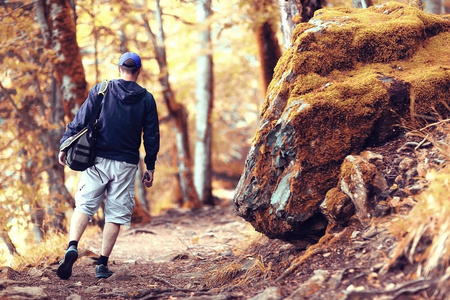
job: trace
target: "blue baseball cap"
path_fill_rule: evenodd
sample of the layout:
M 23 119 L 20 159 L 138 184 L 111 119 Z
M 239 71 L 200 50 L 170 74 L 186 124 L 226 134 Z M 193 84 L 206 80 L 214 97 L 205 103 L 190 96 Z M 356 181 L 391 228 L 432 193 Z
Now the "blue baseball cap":
M 137 54 L 133 52 L 126 52 L 122 54 L 119 60 L 118 66 L 132 67 L 141 67 L 141 60 L 138 54 Z M 134 61 L 134 65 L 124 64 L 128 59 L 132 59 Z

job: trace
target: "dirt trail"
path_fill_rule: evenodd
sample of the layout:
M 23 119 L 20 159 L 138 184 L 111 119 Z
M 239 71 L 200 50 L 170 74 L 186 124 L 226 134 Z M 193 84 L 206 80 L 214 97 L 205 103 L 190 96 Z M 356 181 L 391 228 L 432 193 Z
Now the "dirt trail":
M 231 204 L 223 207 L 204 207 L 194 211 L 178 209 L 171 210 L 153 218 L 149 224 L 127 227 L 122 228 L 110 259 L 109 268 L 116 273 L 108 279 L 95 279 L 94 274 L 94 263 L 100 248 L 101 236 L 83 237 L 79 247 L 79 258 L 73 268 L 73 275 L 67 280 L 61 280 L 56 276 L 57 262 L 42 270 L 33 268 L 27 271 L 19 272 L 8 270 L 0 275 L 0 281 L 4 278 L 10 282 L 10 287 L 17 285 L 25 288 L 38 287 L 41 291 L 30 290 L 17 299 L 156 299 L 184 298 L 195 294 L 211 297 L 219 293 L 205 290 L 205 285 L 210 279 L 210 272 L 233 260 L 250 242 L 261 235 L 255 232 L 252 226 L 236 215 Z M 15 295 L 7 287 L 0 296 L 1 299 Z M 241 293 L 233 299 L 246 298 Z
M 398 239 L 390 233 L 389 228 L 395 228 L 412 206 L 408 199 L 381 205 L 386 208 L 368 224 L 363 225 L 353 217 L 346 228 L 336 228 L 319 242 L 306 250 L 304 245 L 269 239 L 255 231 L 251 225 L 235 214 L 231 199 L 222 201 L 228 205 L 202 208 L 194 211 L 175 209 L 154 217 L 148 224 L 123 228 L 120 234 L 110 259 L 109 268 L 116 273 L 108 279 L 96 279 L 94 275 L 94 264 L 100 248 L 101 236 L 83 237 L 79 247 L 80 257 L 74 266 L 72 277 L 67 280 L 60 280 L 56 275 L 57 261 L 48 267 L 34 268 L 19 272 L 6 268 L 0 269 L 0 299 L 42 299 L 73 300 L 84 299 L 199 299 L 203 300 L 242 299 L 397 299 L 449 299 L 448 281 L 450 277 L 450 269 L 445 276 L 431 276 L 424 278 L 416 278 L 417 271 L 421 266 L 401 259 L 387 270 L 383 271 L 387 259 L 397 247 Z M 395 178 L 399 173 L 398 165 L 406 157 L 415 157 L 416 153 L 397 150 L 407 141 L 399 140 L 375 150 L 382 154 L 386 163 L 381 169 L 389 171 L 389 178 Z M 429 149 L 419 157 L 432 158 L 435 152 Z M 436 294 L 439 289 L 444 292 Z
M 158 263 L 168 261 L 177 257 L 193 256 L 199 258 L 214 258 L 233 255 L 237 245 L 241 245 L 254 231 L 253 227 L 239 217 L 235 215 L 231 206 L 225 207 L 205 207 L 195 211 L 179 210 L 172 210 L 153 219 L 150 224 L 125 228 L 119 236 L 113 253 L 114 261 L 119 262 L 134 260 Z

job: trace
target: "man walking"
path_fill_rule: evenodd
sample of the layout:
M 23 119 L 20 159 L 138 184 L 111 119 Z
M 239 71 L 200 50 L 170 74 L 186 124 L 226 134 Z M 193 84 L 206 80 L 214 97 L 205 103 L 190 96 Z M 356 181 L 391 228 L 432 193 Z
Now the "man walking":
M 95 270 L 96 278 L 109 278 L 113 273 L 107 266 L 109 257 L 112 251 L 119 233 L 121 225 L 129 225 L 135 204 L 134 193 L 135 186 L 134 182 L 139 160 L 139 150 L 142 137 L 146 154 L 144 159 L 147 169 L 143 175 L 142 181 L 146 187 L 152 187 L 155 164 L 160 142 L 158 117 L 156 103 L 151 93 L 136 83 L 141 70 L 141 59 L 136 53 L 128 52 L 121 55 L 118 65 L 119 79 L 110 81 L 103 100 L 100 116 L 97 123 L 98 135 L 96 146 L 96 165 L 82 172 L 75 198 L 76 206 L 71 221 L 69 233 L 69 244 L 63 260 L 57 270 L 57 275 L 63 279 L 68 279 L 72 273 L 72 267 L 78 256 L 77 245 L 87 225 L 105 199 L 105 221 L 100 255 Z M 88 97 L 68 126 L 61 140 L 61 144 L 69 137 L 75 134 L 87 125 L 96 100 L 100 84 L 96 84 L 89 92 Z M 59 163 L 65 165 L 65 152 L 59 152 Z

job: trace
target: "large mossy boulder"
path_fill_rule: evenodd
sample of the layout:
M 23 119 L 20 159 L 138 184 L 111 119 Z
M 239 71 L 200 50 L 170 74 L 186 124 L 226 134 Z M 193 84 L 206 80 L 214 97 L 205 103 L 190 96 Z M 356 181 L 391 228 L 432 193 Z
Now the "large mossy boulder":
M 262 109 L 260 126 L 254 137 L 251 149 L 247 157 L 245 168 L 235 192 L 234 202 L 237 213 L 252 224 L 259 231 L 272 238 L 287 239 L 316 240 L 325 232 L 327 220 L 320 211 L 320 206 L 328 190 L 336 186 L 342 163 L 347 155 L 358 153 L 367 146 L 382 143 L 396 136 L 402 129 L 401 124 L 410 124 L 432 117 L 447 117 L 450 98 L 450 21 L 448 17 L 427 14 L 417 9 L 397 3 L 389 3 L 384 5 L 363 9 L 344 8 L 319 10 L 309 22 L 298 25 L 293 33 L 292 45 L 279 60 Z

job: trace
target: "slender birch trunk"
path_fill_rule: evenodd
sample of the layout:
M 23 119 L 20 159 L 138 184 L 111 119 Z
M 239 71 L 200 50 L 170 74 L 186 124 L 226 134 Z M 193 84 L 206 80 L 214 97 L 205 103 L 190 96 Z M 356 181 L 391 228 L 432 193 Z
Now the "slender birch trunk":
M 197 71 L 196 84 L 196 97 L 197 103 L 195 155 L 194 176 L 194 182 L 199 201 L 205 204 L 213 204 L 211 181 L 212 179 L 212 161 L 211 157 L 212 137 L 212 131 L 211 116 L 213 104 L 213 64 L 211 38 L 211 32 L 209 26 L 205 26 L 203 30 L 200 31 L 198 41 Z M 197 22 L 200 24 L 205 23 L 211 15 L 211 0 L 197 0 Z
M 428 13 L 432 14 L 436 14 L 438 15 L 442 13 L 443 4 L 441 0 L 424 0 L 425 6 L 425 12 Z
M 187 113 L 185 107 L 175 100 L 175 96 L 169 82 L 169 75 L 166 57 L 165 40 L 162 19 L 162 14 L 159 0 L 156 3 L 155 18 L 159 26 L 157 33 L 153 33 L 148 20 L 145 14 L 140 15 L 144 21 L 144 25 L 148 35 L 154 47 L 156 58 L 160 71 L 159 81 L 162 87 L 163 93 L 163 97 L 167 107 L 176 137 L 177 153 L 177 161 L 180 183 L 182 194 L 183 202 L 186 207 L 192 208 L 201 206 L 193 183 L 192 166 L 192 160 L 189 148 L 189 139 L 188 132 Z
M 291 45 L 291 39 L 293 30 L 296 25 L 293 20 L 294 16 L 298 15 L 299 13 L 295 0 L 288 0 L 290 1 L 283 0 L 279 0 L 280 20 L 280 25 L 282 34 L 283 42 L 283 46 L 284 50 L 288 49 Z

